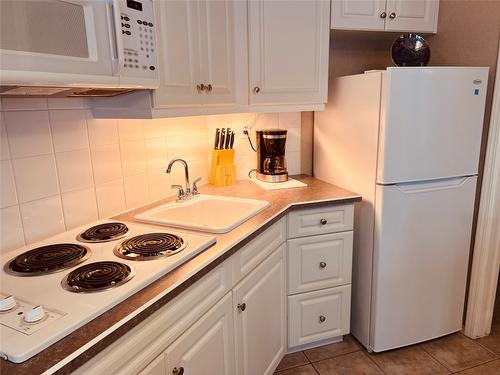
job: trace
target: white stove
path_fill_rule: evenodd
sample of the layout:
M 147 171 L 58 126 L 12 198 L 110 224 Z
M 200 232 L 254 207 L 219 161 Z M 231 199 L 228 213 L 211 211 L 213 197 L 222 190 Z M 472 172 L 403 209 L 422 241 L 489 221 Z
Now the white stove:
M 130 222 L 103 220 L 50 238 L 5 254 L 0 259 L 0 355 L 11 362 L 18 363 L 23 362 L 127 298 L 215 243 L 215 237 L 169 230 Z M 97 230 L 84 231 L 97 225 Z M 105 242 L 92 242 L 94 237 Z M 116 240 L 109 235 L 116 232 Z

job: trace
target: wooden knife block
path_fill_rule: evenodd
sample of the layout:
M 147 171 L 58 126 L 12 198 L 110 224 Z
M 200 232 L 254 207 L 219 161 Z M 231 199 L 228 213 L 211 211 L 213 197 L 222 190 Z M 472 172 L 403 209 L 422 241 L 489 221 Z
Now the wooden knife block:
M 234 163 L 234 159 L 235 149 L 228 149 L 226 150 L 213 150 L 212 157 L 209 180 L 212 185 L 219 186 L 227 186 L 232 185 L 236 183 L 236 167 Z

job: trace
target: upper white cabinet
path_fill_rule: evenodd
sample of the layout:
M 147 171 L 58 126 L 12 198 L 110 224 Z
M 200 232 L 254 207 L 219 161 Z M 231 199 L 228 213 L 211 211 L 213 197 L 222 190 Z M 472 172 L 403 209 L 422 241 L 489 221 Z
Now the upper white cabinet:
M 332 0 L 331 29 L 356 30 L 386 31 L 419 32 L 433 33 L 437 32 L 437 25 L 439 4 L 439 0 Z
M 224 105 L 236 103 L 236 66 L 245 61 L 245 57 L 238 53 L 237 43 L 241 43 L 241 39 L 245 37 L 235 26 L 246 13 L 245 4 L 239 1 L 221 0 L 217 1 L 201 0 L 194 1 L 156 1 L 156 12 L 160 30 L 158 40 L 161 86 L 155 91 L 154 98 L 155 107 L 159 108 L 180 107 L 184 106 L 195 107 L 208 104 L 215 104 Z
M 271 0 L 253 0 L 248 2 L 249 78 L 249 101 L 251 105 L 260 104 L 272 104 L 325 103 L 327 99 L 328 69 L 329 39 L 329 23 L 330 5 L 328 1 L 310 0 L 283 1 Z

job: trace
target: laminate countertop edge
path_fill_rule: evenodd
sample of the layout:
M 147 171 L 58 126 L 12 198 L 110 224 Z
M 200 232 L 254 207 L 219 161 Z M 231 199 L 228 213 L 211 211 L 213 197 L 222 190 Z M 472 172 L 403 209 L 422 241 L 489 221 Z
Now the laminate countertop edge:
M 239 190 L 232 187 L 220 188 L 204 185 L 201 189 L 202 193 L 246 198 L 270 200 L 271 206 L 230 232 L 223 234 L 216 234 L 217 243 L 203 252 L 192 258 L 176 269 L 163 276 L 112 308 L 23 363 L 16 364 L 0 359 L 0 373 L 10 374 L 69 374 L 85 363 L 192 285 L 235 253 L 253 239 L 292 210 L 343 204 L 349 204 L 361 201 L 361 196 L 313 178 L 304 176 L 295 176 L 295 178 L 307 183 L 308 187 L 289 189 L 285 190 L 296 197 L 283 197 L 284 190 L 267 191 L 250 181 L 239 182 Z M 135 221 L 134 215 L 171 201 L 171 197 L 113 217 L 117 220 Z M 252 189 L 258 197 L 248 194 Z M 307 195 L 300 199 L 305 191 Z M 280 199 L 284 202 L 275 202 Z

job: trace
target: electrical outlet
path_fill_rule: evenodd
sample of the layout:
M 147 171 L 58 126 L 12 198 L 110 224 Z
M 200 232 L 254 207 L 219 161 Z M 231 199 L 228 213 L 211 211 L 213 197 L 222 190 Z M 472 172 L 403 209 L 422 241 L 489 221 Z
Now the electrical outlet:
M 242 130 L 240 135 L 240 139 L 245 139 L 247 138 L 247 134 L 246 136 L 245 131 L 247 131 L 249 135 L 250 133 L 251 135 L 251 131 L 254 126 L 254 123 L 251 121 L 247 120 L 243 122 Z

